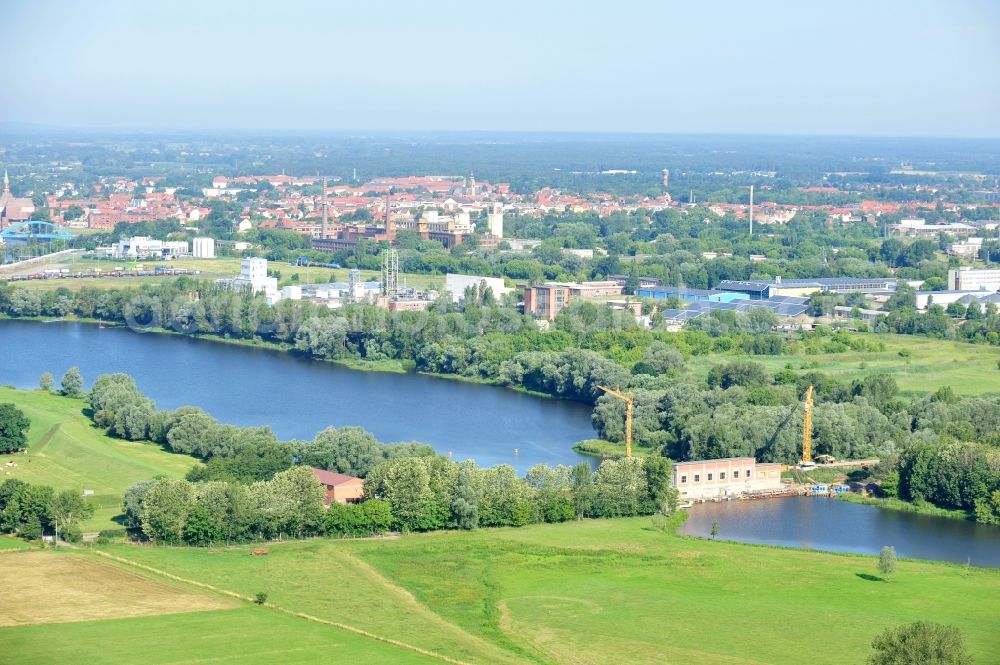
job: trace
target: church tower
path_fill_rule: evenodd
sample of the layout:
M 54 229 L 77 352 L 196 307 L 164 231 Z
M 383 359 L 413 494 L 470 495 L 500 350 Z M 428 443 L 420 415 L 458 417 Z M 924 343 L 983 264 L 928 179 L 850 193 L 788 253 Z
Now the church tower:
M 0 229 L 4 228 L 8 222 L 9 212 L 7 208 L 12 198 L 9 185 L 9 179 L 6 168 L 5 168 L 4 172 L 2 193 L 0 193 Z

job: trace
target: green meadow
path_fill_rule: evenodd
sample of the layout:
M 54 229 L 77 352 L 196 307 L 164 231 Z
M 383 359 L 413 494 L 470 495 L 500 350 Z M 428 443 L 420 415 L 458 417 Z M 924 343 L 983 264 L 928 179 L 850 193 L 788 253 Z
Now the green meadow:
M 466 662 L 587 663 L 716 663 L 725 665 L 772 663 L 860 663 L 868 656 L 872 637 L 885 628 L 924 618 L 960 627 L 978 663 L 996 662 L 1000 608 L 1000 571 L 905 559 L 889 581 L 877 577 L 874 557 L 755 546 L 680 537 L 658 528 L 648 517 L 489 530 L 408 535 L 398 539 L 351 541 L 320 540 L 273 545 L 267 557 L 249 557 L 247 548 L 209 550 L 108 546 L 103 550 L 159 570 L 245 594 L 266 591 L 277 606 L 348 625 Z M 350 580 L 350 593 L 343 593 L 343 580 Z
M 15 537 L 10 535 L 0 535 L 0 552 L 11 552 L 29 549 L 33 547 L 32 543 Z
M 269 555 L 249 557 L 250 547 L 208 549 L 117 546 L 102 546 L 102 551 L 175 575 L 247 596 L 263 591 L 268 594 L 268 602 L 285 609 L 342 624 L 465 662 L 501 664 L 523 662 L 522 657 L 482 635 L 457 625 L 424 603 L 348 549 L 343 541 L 314 540 L 268 544 Z
M 753 356 L 748 359 L 765 365 L 773 373 L 790 365 L 796 372 L 818 371 L 841 381 L 847 381 L 878 373 L 891 373 L 904 395 L 933 392 L 943 386 L 950 386 L 957 394 L 972 395 L 1000 392 L 1000 348 L 991 346 L 923 337 L 888 334 L 863 334 L 864 339 L 885 345 L 885 351 L 811 354 L 804 353 L 776 356 Z M 736 358 L 731 355 L 712 354 L 708 356 L 694 356 L 687 361 L 696 376 L 704 379 L 712 367 L 730 362 Z
M 32 625 L 0 628 L 1 653 L 20 665 L 48 665 L 54 663 L 87 663 L 91 665 L 119 665 L 132 663 L 146 665 L 236 663 L 243 665 L 300 665 L 341 662 L 362 665 L 395 663 L 420 665 L 439 662 L 433 658 L 353 633 L 262 608 L 249 606 L 241 609 L 178 613 L 155 616 Z
M 0 387 L 0 403 L 15 403 L 31 421 L 28 437 L 27 454 L 0 455 L 0 480 L 16 478 L 29 483 L 48 485 L 57 489 L 94 490 L 90 500 L 95 506 L 95 516 L 81 525 L 84 533 L 117 526 L 113 519 L 121 513 L 123 492 L 134 482 L 160 476 L 181 477 L 200 462 L 189 456 L 172 454 L 151 443 L 130 442 L 109 437 L 93 425 L 83 412 L 87 405 L 84 401 L 38 391 L 27 391 Z M 6 467 L 7 462 L 13 462 L 16 466 Z

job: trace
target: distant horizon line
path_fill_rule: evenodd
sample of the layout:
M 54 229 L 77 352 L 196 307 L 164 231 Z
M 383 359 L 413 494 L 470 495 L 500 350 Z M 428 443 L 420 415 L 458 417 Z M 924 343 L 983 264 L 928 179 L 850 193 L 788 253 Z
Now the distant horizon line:
M 680 137 L 800 138 L 861 139 L 930 140 L 992 141 L 1000 140 L 1000 134 L 990 136 L 978 135 L 905 134 L 827 133 L 792 132 L 714 131 L 600 130 L 496 129 L 432 129 L 424 128 L 398 129 L 352 128 L 348 129 L 294 128 L 230 128 L 213 127 L 187 128 L 123 128 L 55 125 L 12 120 L 0 122 L 0 135 L 11 134 L 29 135 L 62 134 L 95 135 L 100 134 L 129 136 L 156 135 L 192 135 L 215 134 L 219 136 L 334 136 L 358 138 L 382 138 L 398 136 L 443 135 L 519 136 Z

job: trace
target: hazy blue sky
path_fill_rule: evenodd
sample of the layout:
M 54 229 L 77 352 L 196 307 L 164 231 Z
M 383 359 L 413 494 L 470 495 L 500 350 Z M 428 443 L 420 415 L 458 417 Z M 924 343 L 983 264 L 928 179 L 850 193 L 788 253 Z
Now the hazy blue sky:
M 1000 0 L 675 1 L 671 0 L 446 2 L 369 0 L 345 2 L 185 0 L 111 1 L 0 0 L 0 120 L 82 127 L 130 129 L 487 130 L 562 130 L 972 136 L 1000 136 Z

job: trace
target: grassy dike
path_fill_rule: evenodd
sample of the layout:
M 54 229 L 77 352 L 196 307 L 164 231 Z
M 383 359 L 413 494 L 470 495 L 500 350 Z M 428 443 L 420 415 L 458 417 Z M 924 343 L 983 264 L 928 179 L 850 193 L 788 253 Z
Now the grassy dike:
M 83 412 L 88 406 L 84 400 L 66 397 L 37 390 L 29 391 L 0 386 L 0 403 L 14 403 L 30 420 L 27 454 L 0 455 L 0 480 L 15 478 L 33 484 L 49 485 L 56 489 L 93 490 L 94 494 L 90 499 L 96 509 L 94 517 L 80 525 L 84 532 L 120 527 L 113 519 L 121 514 L 123 493 L 134 482 L 160 476 L 181 478 L 193 467 L 201 463 L 190 456 L 170 453 L 151 443 L 126 441 L 110 437 L 96 427 Z M 17 466 L 4 466 L 9 460 Z
M 408 535 L 397 539 L 342 541 L 318 540 L 271 545 L 268 557 L 249 557 L 249 547 L 206 549 L 107 545 L 97 550 L 121 558 L 115 564 L 129 569 L 128 562 L 246 596 L 264 590 L 277 608 L 337 623 L 467 663 L 641 663 L 691 662 L 726 665 L 803 662 L 833 664 L 864 662 L 873 636 L 885 628 L 924 618 L 960 627 L 977 663 L 996 662 L 996 617 L 1000 615 L 1000 571 L 903 559 L 889 582 L 878 578 L 874 557 L 757 546 L 677 536 L 646 517 L 500 529 Z M 188 659 L 199 659 L 199 634 L 183 635 L 166 621 L 146 628 L 134 621 L 132 638 L 142 640 L 146 629 L 174 633 Z M 303 647 L 295 636 L 285 643 L 290 652 Z M 823 645 L 804 643 L 805 636 L 815 636 Z M 95 628 L 82 647 L 103 633 Z M 9 638 L 15 631 L 0 630 L 0 639 Z M 161 661 L 154 648 L 150 663 Z

